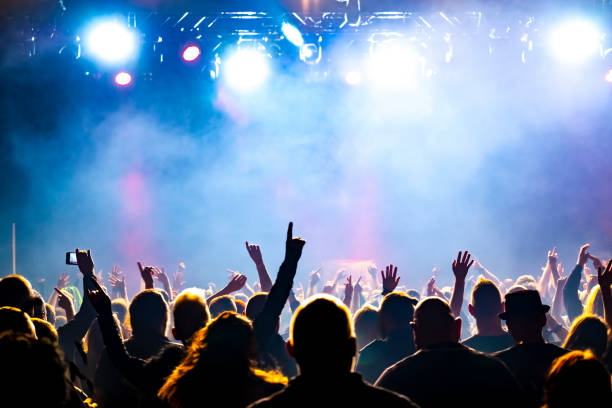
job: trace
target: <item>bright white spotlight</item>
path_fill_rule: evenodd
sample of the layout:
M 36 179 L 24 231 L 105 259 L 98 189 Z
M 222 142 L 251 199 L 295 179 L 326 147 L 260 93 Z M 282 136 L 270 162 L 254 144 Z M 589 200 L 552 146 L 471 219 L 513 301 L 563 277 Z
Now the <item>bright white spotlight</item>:
M 283 22 L 281 26 L 281 30 L 283 34 L 287 39 L 289 41 L 297 47 L 301 47 L 304 43 L 304 41 L 300 31 L 293 25 L 286 22 Z
M 86 52 L 88 52 L 96 58 L 102 61 L 110 64 L 123 62 L 135 57 L 138 42 L 137 37 L 134 31 L 116 21 L 104 21 L 93 24 L 86 35 Z
M 185 48 L 182 53 L 182 59 L 187 62 L 192 62 L 196 60 L 201 54 L 200 48 L 199 47 L 194 45 L 190 45 Z
M 566 23 L 558 27 L 551 35 L 551 47 L 556 57 L 565 62 L 572 63 L 578 63 L 596 54 L 599 50 L 600 46 L 601 34 L 597 26 L 592 22 L 580 20 L 575 20 Z
M 607 82 L 612 83 L 612 69 L 611 69 L 606 73 L 605 77 L 604 77 Z
M 261 86 L 266 80 L 269 75 L 269 66 L 265 55 L 255 50 L 247 49 L 243 49 L 237 51 L 232 55 L 227 58 L 224 65 L 222 74 L 227 85 L 236 90 L 242 92 L 250 92 L 255 90 Z
M 126 86 L 132 83 L 132 77 L 129 73 L 125 72 L 120 72 L 115 75 L 114 82 L 119 86 Z
M 368 75 L 369 79 L 376 88 L 382 90 L 389 90 L 393 91 L 411 89 L 416 87 L 420 73 L 420 58 L 411 48 L 398 44 L 387 44 L 378 47 L 371 53 L 368 68 Z
M 355 86 L 360 84 L 362 81 L 362 75 L 360 72 L 354 71 L 348 71 L 345 76 L 345 82 L 349 85 Z

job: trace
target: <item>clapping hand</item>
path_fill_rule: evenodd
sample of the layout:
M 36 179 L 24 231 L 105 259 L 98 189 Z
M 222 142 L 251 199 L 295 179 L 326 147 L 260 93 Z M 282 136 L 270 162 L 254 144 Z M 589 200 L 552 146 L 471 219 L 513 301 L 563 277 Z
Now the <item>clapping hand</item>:
M 469 268 L 474 264 L 474 260 L 470 261 L 471 256 L 468 251 L 462 252 L 460 251 L 456 260 L 453 261 L 452 268 L 456 280 L 461 281 L 465 281 Z

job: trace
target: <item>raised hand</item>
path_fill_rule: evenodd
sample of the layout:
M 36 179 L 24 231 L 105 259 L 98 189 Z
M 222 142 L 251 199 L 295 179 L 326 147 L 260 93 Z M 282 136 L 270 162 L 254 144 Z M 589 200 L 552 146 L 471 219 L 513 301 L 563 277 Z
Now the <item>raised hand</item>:
M 109 283 L 112 291 L 124 293 L 123 292 L 125 289 L 125 277 L 120 269 L 118 265 L 114 265 L 110 274 L 109 275 Z
M 56 287 L 57 288 L 61 290 L 69 285 L 69 276 L 67 273 L 63 273 L 58 276 Z
M 183 272 L 179 268 L 173 275 L 172 287 L 177 290 L 180 291 L 185 285 L 184 276 Z
M 579 265 L 583 267 L 585 266 L 589 258 L 590 254 L 587 252 L 590 246 L 589 242 L 586 244 L 582 245 L 579 250 L 578 260 L 577 261 L 577 265 Z
M 155 267 L 156 273 L 154 276 L 165 288 L 170 286 L 170 281 L 166 273 L 164 268 L 159 269 Z
M 316 285 L 321 279 L 320 272 L 321 268 L 318 268 L 318 269 L 311 272 L 309 278 L 309 284 L 311 287 Z
M 600 259 L 590 254 L 587 256 L 592 260 L 595 270 L 600 270 L 598 269 L 603 268 L 603 265 Z
M 553 251 L 548 251 L 548 255 L 547 260 L 548 265 L 555 270 L 556 273 L 557 269 L 557 265 L 558 259 L 557 248 L 555 247 L 551 250 Z
M 286 247 L 285 260 L 297 263 L 301 257 L 302 251 L 306 241 L 300 238 L 293 238 L 293 224 L 291 221 L 288 226 L 286 240 Z
M 361 279 L 361 276 L 360 276 L 355 284 L 353 288 L 354 289 L 354 293 L 357 297 L 358 296 L 363 292 L 363 288 L 360 283 Z
M 345 284 L 345 299 L 351 299 L 353 294 L 354 288 L 352 282 L 352 276 L 349 275 Z
M 256 265 L 262 264 L 263 260 L 261 252 L 259 245 L 251 244 L 249 244 L 247 240 L 245 243 L 247 251 L 249 255 Z
M 456 280 L 465 281 L 469 268 L 474 264 L 474 260 L 470 261 L 471 256 L 468 251 L 462 252 L 460 251 L 456 260 L 453 261 L 452 268 Z
M 67 315 L 72 314 L 73 317 L 74 315 L 74 308 L 72 300 L 72 297 L 66 292 L 56 287 L 54 289 L 57 293 L 58 295 L 57 306 L 65 310 Z
M 87 288 L 85 293 L 96 311 L 100 316 L 111 316 L 112 314 L 111 300 L 110 298 L 95 279 L 91 278 L 91 282 L 93 289 Z
M 234 276 L 226 286 L 226 288 L 225 288 L 228 292 L 228 294 L 231 293 L 238 291 L 242 289 L 246 283 L 247 279 L 246 275 L 237 274 L 239 275 Z
M 93 260 L 91 256 L 91 253 L 89 249 L 86 251 L 82 251 L 77 248 L 75 251 L 76 252 L 77 264 L 82 274 L 87 277 L 93 277 L 95 273 L 94 264 Z
M 610 292 L 610 287 L 612 284 L 612 258 L 608 263 L 606 268 L 604 270 L 603 266 L 599 267 L 597 276 L 599 285 L 602 291 Z
M 153 277 L 155 274 L 155 268 L 151 266 L 149 266 L 143 267 L 142 263 L 141 262 L 137 262 L 138 267 L 146 289 L 152 289 L 154 288 Z
M 399 283 L 400 277 L 397 277 L 397 266 L 388 265 L 385 270 L 386 271 L 381 271 L 382 282 L 383 288 L 383 292 L 382 290 L 383 295 L 393 292 Z
M 428 282 L 426 288 L 426 295 L 429 297 L 435 296 L 435 288 L 434 290 L 435 284 L 435 276 L 432 276 Z

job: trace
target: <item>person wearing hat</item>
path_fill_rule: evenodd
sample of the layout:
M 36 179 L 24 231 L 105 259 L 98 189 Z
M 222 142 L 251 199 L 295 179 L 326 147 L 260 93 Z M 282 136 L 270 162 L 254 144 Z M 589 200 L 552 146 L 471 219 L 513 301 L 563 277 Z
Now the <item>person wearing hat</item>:
M 498 359 L 474 350 L 459 343 L 461 328 L 461 319 L 454 316 L 448 303 L 437 297 L 423 299 L 416 307 L 412 324 L 417 352 L 385 370 L 375 385 L 382 387 L 406 396 L 423 408 L 452 407 L 497 407 L 522 407 L 522 393 L 516 380 L 506 366 Z
M 415 352 L 413 331 L 410 325 L 413 319 L 414 307 L 419 301 L 401 292 L 391 292 L 384 297 L 379 310 L 379 319 L 380 331 L 383 338 L 375 340 L 361 350 L 356 369 L 366 381 L 373 384 L 385 369 L 405 357 L 409 356 Z
M 547 305 L 543 305 L 538 290 L 519 290 L 505 295 L 505 311 L 498 316 L 505 321 L 509 331 L 517 344 L 494 355 L 505 363 L 512 372 L 525 391 L 530 403 L 541 405 L 542 401 L 542 390 L 546 376 L 553 361 L 568 351 L 553 344 L 546 343 L 541 332 L 546 324 L 546 314 L 551 308 Z

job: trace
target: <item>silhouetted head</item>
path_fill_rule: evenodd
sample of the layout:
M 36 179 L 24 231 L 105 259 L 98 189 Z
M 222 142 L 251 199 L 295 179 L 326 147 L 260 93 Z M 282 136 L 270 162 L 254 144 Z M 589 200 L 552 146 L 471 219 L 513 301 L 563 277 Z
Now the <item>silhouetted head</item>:
M 30 317 L 35 317 L 41 319 L 46 320 L 46 311 L 44 299 L 42 297 L 39 292 L 33 289 L 32 291 L 33 313 Z
M 69 399 L 67 372 L 62 356 L 57 347 L 44 339 L 39 341 L 29 336 L 13 332 L 5 332 L 0 335 L 0 385 L 0 393 L 3 399 L 3 406 L 35 407 L 58 407 L 71 406 L 65 402 Z
M 57 329 L 63 326 L 67 323 L 67 319 L 66 319 L 65 315 L 60 315 L 56 316 L 55 326 L 56 328 Z
M 393 292 L 388 294 L 383 299 L 379 311 L 379 317 L 381 334 L 383 338 L 387 338 L 394 332 L 401 329 L 409 329 L 414 315 L 414 308 L 418 301 L 414 298 L 400 292 Z
M 414 320 L 412 324 L 414 331 L 415 346 L 420 349 L 426 349 L 435 345 L 451 343 L 456 343 L 460 340 L 461 326 L 461 319 L 454 317 L 448 303 L 437 297 L 429 297 L 419 302 L 414 313 Z
M 574 321 L 569 331 L 563 346 L 566 350 L 585 350 L 590 349 L 600 359 L 606 350 L 608 336 L 607 335 L 608 328 L 605 322 L 597 316 L 593 315 L 582 315 Z
M 36 338 L 36 331 L 30 317 L 23 311 L 14 307 L 6 306 L 4 307 L 0 307 L 0 333 L 7 331 L 11 331 L 28 335 Z
M 291 322 L 290 338 L 287 344 L 288 352 L 297 361 L 301 373 L 309 372 L 323 374 L 348 372 L 352 370 L 353 359 L 356 354 L 356 343 L 348 309 L 334 298 L 327 296 L 319 296 L 300 306 L 295 313 Z
M 246 310 L 246 305 L 243 301 L 238 299 L 234 299 L 234 302 L 236 306 L 236 312 L 239 314 L 244 315 Z
M 168 306 L 163 297 L 157 290 L 151 289 L 147 289 L 137 294 L 132 300 L 129 307 L 130 323 L 132 329 L 133 335 L 138 336 L 151 334 L 162 335 L 165 333 L 168 317 Z
M 537 342 L 542 341 L 542 330 L 546 324 L 546 314 L 551 307 L 542 304 L 539 292 L 534 290 L 519 290 L 505 295 L 505 311 L 498 316 L 506 321 L 509 332 L 517 343 L 524 342 Z
M 378 312 L 376 309 L 370 306 L 365 306 L 358 310 L 353 319 L 355 332 L 357 341 L 357 345 L 359 350 L 371 342 L 379 338 L 380 336 L 380 328 Z
M 471 302 L 468 308 L 469 312 L 476 320 L 483 319 L 499 318 L 498 316 L 503 310 L 500 291 L 492 281 L 485 279 L 480 279 L 473 288 L 471 296 Z
M 589 351 L 573 351 L 558 358 L 552 365 L 544 387 L 546 407 L 551 408 L 600 407 L 612 406 L 612 393 L 610 375 L 603 364 Z
M 46 313 L 46 320 L 54 326 L 55 326 L 56 316 L 54 307 L 49 304 L 45 303 Z
M 522 275 L 515 281 L 515 285 L 524 287 L 527 290 L 537 290 L 538 284 L 535 278 L 531 275 Z
M 246 316 L 252 321 L 261 313 L 267 300 L 267 293 L 263 292 L 258 292 L 253 295 L 248 301 L 246 307 Z
M 246 381 L 251 376 L 257 375 L 267 380 L 273 377 L 268 377 L 254 367 L 255 349 L 253 328 L 251 322 L 245 317 L 233 312 L 225 312 L 209 322 L 207 326 L 196 333 L 193 338 L 186 357 L 167 379 L 157 395 L 172 407 L 191 407 L 202 406 L 209 395 L 222 395 L 224 405 L 229 406 L 245 405 Z
M 174 302 L 173 309 L 174 322 L 173 335 L 176 339 L 181 341 L 186 344 L 196 332 L 206 326 L 210 319 L 210 315 L 204 294 L 201 290 L 194 288 L 183 290 L 177 297 Z
M 29 281 L 20 275 L 10 275 L 0 279 L 0 306 L 8 306 L 15 307 L 27 313 L 31 316 L 34 314 L 34 302 L 31 285 Z
M 111 305 L 112 312 L 114 313 L 119 321 L 122 325 L 126 323 L 128 315 L 128 304 L 124 298 L 117 298 L 112 300 Z
M 39 318 L 31 318 L 32 322 L 35 328 L 37 339 L 45 339 L 53 344 L 58 344 L 58 336 L 57 332 L 53 326 L 48 322 Z
M 230 295 L 225 295 L 215 298 L 209 305 L 209 309 L 211 317 L 214 318 L 218 316 L 224 312 L 237 312 L 236 304 L 233 299 Z

